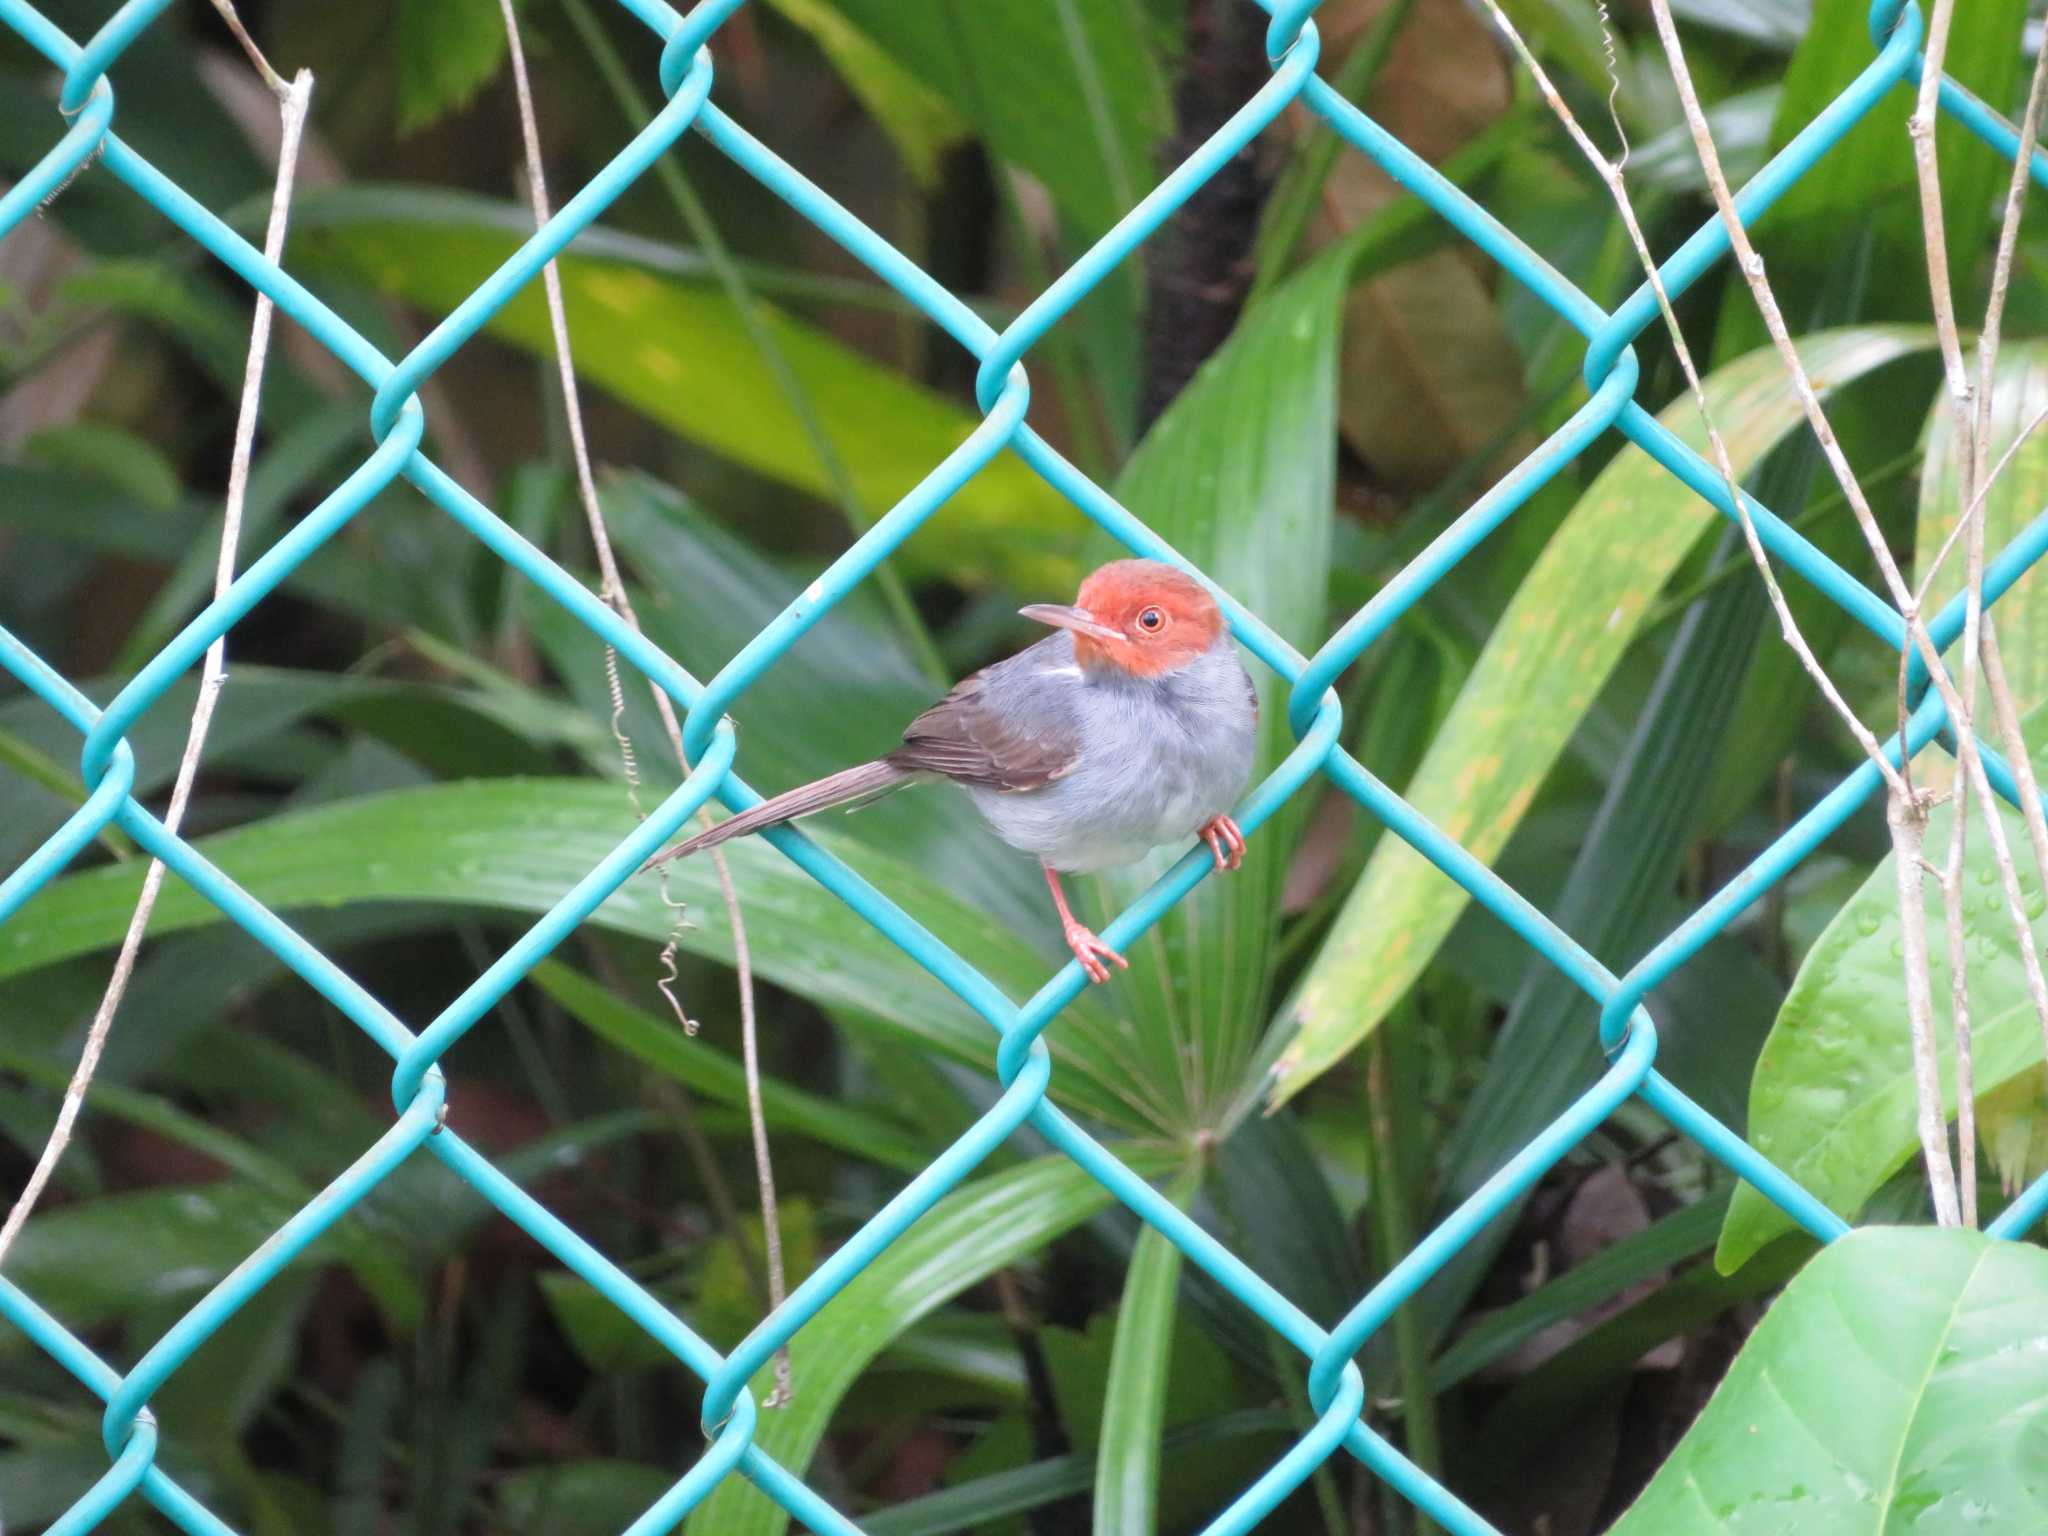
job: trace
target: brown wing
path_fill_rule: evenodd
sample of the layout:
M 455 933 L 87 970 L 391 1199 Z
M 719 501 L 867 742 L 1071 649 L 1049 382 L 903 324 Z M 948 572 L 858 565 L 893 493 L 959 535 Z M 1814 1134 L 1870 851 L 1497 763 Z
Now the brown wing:
M 916 718 L 904 732 L 904 745 L 884 760 L 906 771 L 935 773 L 960 782 L 1007 791 L 1038 789 L 1070 772 L 1079 758 L 1078 733 L 1061 677 L 1046 673 L 1058 660 L 1035 654 L 1047 645 L 1043 642 L 1014 658 L 965 678 L 940 702 Z

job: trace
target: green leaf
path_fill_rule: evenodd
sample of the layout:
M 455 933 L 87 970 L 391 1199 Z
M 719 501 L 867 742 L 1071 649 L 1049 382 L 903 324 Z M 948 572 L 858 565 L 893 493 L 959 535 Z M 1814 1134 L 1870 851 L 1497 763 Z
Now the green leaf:
M 164 1302 L 196 1297 L 260 1247 L 301 1207 L 300 1196 L 226 1182 L 187 1186 L 163 1186 L 99 1198 L 41 1213 L 22 1230 L 9 1254 L 9 1277 L 50 1306 L 69 1328 L 89 1328 Z M 307 1249 L 297 1262 L 315 1264 L 353 1257 L 360 1262 L 359 1275 L 378 1277 L 379 1301 L 396 1302 L 395 1319 L 408 1324 L 420 1301 L 388 1251 L 376 1252 L 390 1238 L 351 1216 Z M 108 1255 L 119 1253 L 120 1263 L 108 1263 Z M 397 1288 L 381 1282 L 388 1275 Z
M 1165 540 L 1302 651 L 1312 650 L 1324 624 L 1335 488 L 1338 317 L 1348 282 L 1370 248 L 1353 239 L 1333 247 L 1244 315 L 1232 335 L 1153 426 L 1118 483 L 1119 499 Z M 1308 796 L 1297 796 L 1254 834 L 1241 870 L 1209 876 L 1138 943 L 1112 991 L 1136 1024 L 1117 1033 L 1131 1079 L 1171 1126 L 1224 1130 L 1251 1106 L 1257 1087 L 1249 1068 L 1269 1012 L 1270 957 L 1288 857 L 1308 810 Z M 1260 734 L 1252 781 L 1254 788 L 1294 744 L 1286 722 L 1286 691 L 1255 661 L 1249 668 L 1260 688 Z M 1092 882 L 1100 912 L 1119 912 L 1186 850 L 1172 847 Z
M 596 982 L 558 962 L 549 961 L 536 968 L 531 979 L 586 1027 L 647 1065 L 716 1102 L 743 1108 L 747 1101 L 743 1068 L 728 1053 L 682 1034 L 671 1019 L 658 1017 L 623 1001 Z M 770 1076 L 761 1082 L 763 1111 L 769 1128 L 801 1134 L 854 1155 L 910 1172 L 920 1171 L 929 1159 L 929 1149 L 882 1116 L 813 1094 Z
M 2048 585 L 2022 579 L 1994 607 L 2000 650 L 2018 711 L 2023 717 L 2048 700 Z M 1938 394 L 1928 412 L 1913 579 L 1917 590 L 1962 511 L 1950 400 L 1945 391 Z M 2000 349 L 1993 387 L 1987 467 L 1996 467 L 2024 426 L 2048 406 L 2048 340 L 2028 339 L 2009 342 Z M 2048 498 L 2048 439 L 2037 431 L 2018 446 L 1981 505 L 1987 559 L 1993 558 L 2033 521 Z M 1967 570 L 1966 536 L 1949 550 L 1922 606 L 1930 616 L 1962 590 Z
M 1028 1256 L 1108 1207 L 1113 1199 L 1101 1185 L 1065 1156 L 1051 1156 L 969 1182 L 944 1198 L 854 1279 L 798 1337 L 792 1350 L 798 1388 L 794 1402 L 762 1418 L 754 1443 L 799 1476 L 808 1465 L 841 1398 L 869 1361 L 907 1327 L 993 1272 Z M 686 1528 L 690 1536 L 778 1536 L 787 1528 L 788 1513 L 747 1484 L 728 1478 L 693 1515 Z M 1166 1148 L 1124 1143 L 1117 1150 L 1127 1165 L 1146 1177 L 1172 1168 L 1180 1154 Z
M 1619 957 L 1641 955 L 1667 926 L 1662 899 L 1673 888 L 1714 761 L 1699 743 L 1721 740 L 1768 604 L 1760 581 L 1725 586 L 1693 607 L 1663 660 L 1657 679 L 1556 900 L 1545 905 L 1560 926 L 1595 955 Z M 1599 1076 L 1602 1060 L 1595 1010 L 1576 983 L 1555 966 L 1536 960 L 1527 971 L 1447 1147 L 1436 1203 L 1441 1213 L 1461 1203 Z M 1436 1325 L 1447 1327 L 1515 1222 L 1516 1200 L 1454 1259 L 1455 1277 L 1432 1288 Z M 1756 1050 L 1778 998 L 1772 995 L 1743 1019 L 1717 1019 L 1720 1052 L 1743 1059 Z M 1725 527 L 1716 545 L 1721 559 L 1743 557 L 1743 535 Z
M 317 493 L 349 471 L 345 467 L 323 481 L 323 473 L 344 453 L 350 454 L 349 468 L 361 459 L 363 424 L 359 401 L 325 405 L 282 430 L 276 430 L 274 414 L 265 418 L 272 431 L 263 453 L 254 459 L 247 483 L 240 535 L 241 565 L 272 542 L 269 530 L 287 507 L 309 492 Z M 141 618 L 130 631 L 109 670 L 133 673 L 146 664 L 210 598 L 218 561 L 223 517 L 211 511 Z
M 1829 924 L 1802 964 L 1758 1060 L 1751 1088 L 1748 1135 L 1753 1145 L 1830 1209 L 1852 1221 L 1878 1187 L 1917 1153 L 1916 1097 L 1904 998 L 1895 856 L 1889 854 Z M 1974 806 L 1963 875 L 1975 1086 L 1980 1098 L 2043 1061 L 2042 1032 L 2030 1001 L 2000 880 Z M 1716 1266 L 1729 1274 L 1793 1221 L 1746 1182 L 1735 1193 L 1716 1251 Z M 1934 882 L 1924 884 L 1937 1039 L 1947 1040 L 1950 987 L 1943 904 Z M 2021 856 L 2016 868 L 2038 943 L 2048 944 L 2042 889 L 2031 859 Z M 1931 858 L 1948 847 L 1953 805 L 1932 812 L 1925 840 Z M 1952 1052 L 1939 1052 L 1944 1104 L 1952 1113 L 1955 1101 Z M 1999 804 L 2013 847 L 2025 848 L 2026 832 L 2018 812 Z
M 674 1358 L 658 1341 L 588 1282 L 562 1271 L 546 1271 L 537 1277 L 539 1290 L 549 1314 L 579 1358 L 594 1371 L 610 1375 L 634 1369 L 658 1366 Z
M 958 5 L 952 0 L 831 0 L 832 4 L 886 54 L 950 101 L 976 128 L 994 154 L 1031 172 L 1090 234 L 1106 228 L 1142 198 L 1157 180 L 1153 151 L 1168 129 L 1166 90 L 1136 8 L 1093 0 L 1050 0 L 1045 4 Z
M 624 260 L 578 255 L 574 247 L 557 262 L 579 375 L 667 428 L 779 483 L 829 500 L 834 485 L 726 293 L 708 281 L 685 281 Z M 760 315 L 811 400 L 864 508 L 880 517 L 978 426 L 979 417 L 764 301 Z M 295 223 L 290 258 L 295 270 L 352 278 L 440 314 L 452 310 L 518 247 L 522 233 L 491 216 L 497 206 L 438 193 L 430 200 L 382 200 L 349 216 Z M 996 570 L 1022 588 L 1071 586 L 1080 514 L 1007 452 L 975 476 L 903 549 L 912 568 L 937 569 L 978 584 Z M 487 332 L 551 359 L 553 339 L 541 288 L 530 283 L 492 316 Z
M 1092 1530 L 1105 1536 L 1151 1536 L 1158 1526 L 1161 1439 L 1166 1422 L 1171 1350 L 1183 1254 L 1162 1232 L 1148 1225 L 1139 1237 L 1125 1277 L 1101 1412 L 1103 1429 L 1097 1450 Z M 1176 1206 L 1184 1209 L 1200 1185 L 1200 1170 L 1185 1171 L 1168 1191 Z
M 523 1536 L 611 1536 L 628 1527 L 673 1485 L 677 1474 L 662 1467 L 615 1459 L 587 1459 L 514 1470 L 495 1482 L 497 1515 L 493 1528 Z
M 616 764 L 615 748 L 598 720 L 530 689 L 465 690 L 424 683 L 234 664 L 208 739 L 207 762 L 215 765 L 267 747 L 309 718 L 332 718 L 390 742 L 436 772 L 451 775 L 516 772 L 544 767 L 551 749 L 566 746 L 599 763 Z M 76 764 L 82 740 L 74 728 L 36 698 L 18 697 L 0 703 L 0 734 L 7 742 L 0 769 L 46 782 L 36 765 Z M 126 735 L 137 759 L 136 794 L 145 795 L 170 782 L 180 758 L 199 682 L 195 674 L 173 682 Z M 0 862 L 22 857 L 70 810 L 67 789 L 44 802 L 49 814 L 41 818 L 22 808 L 0 827 Z M 110 701 L 126 678 L 86 679 L 79 689 L 98 703 Z M 276 765 L 265 761 L 258 776 L 273 777 Z
M 691 1267 L 691 1323 L 713 1347 L 726 1351 L 738 1345 L 766 1310 L 763 1223 L 758 1212 L 740 1216 L 736 1232 L 728 1232 L 693 1252 Z M 815 1216 L 807 1199 L 785 1199 L 778 1208 L 788 1284 L 793 1289 L 802 1283 L 817 1265 L 819 1250 Z
M 391 49 L 396 54 L 398 131 L 406 136 L 467 105 L 496 75 L 507 55 L 508 40 L 497 0 L 399 0 Z
M 181 491 L 176 469 L 158 445 L 125 429 L 101 423 L 76 422 L 45 429 L 29 439 L 21 451 L 26 459 L 54 471 L 93 478 L 134 498 L 140 505 L 162 515 L 177 505 Z
M 1088 1490 L 1095 1474 L 1091 1458 L 1076 1452 L 1004 1469 L 862 1518 L 861 1527 L 870 1536 L 950 1536 L 957 1532 L 982 1532 L 1000 1528 L 994 1522 Z M 1284 1414 L 1258 1408 L 1224 1415 L 1166 1433 L 1162 1446 L 1177 1475 L 1213 1465 L 1217 1458 L 1261 1446 L 1270 1440 L 1292 1440 L 1298 1427 Z
M 774 8 L 811 35 L 858 100 L 891 141 L 916 185 L 928 192 L 937 186 L 941 153 L 969 134 L 968 125 L 936 91 L 907 72 L 896 59 L 826 0 L 770 0 Z
M 2023 1531 L 2048 1526 L 2048 1488 L 2040 1477 L 2042 1439 L 2048 1434 L 2048 1352 L 2037 1347 L 2041 1317 L 2048 1314 L 2048 1252 L 1968 1231 L 1873 1228 L 1831 1243 L 1795 1278 L 1746 1343 L 1721 1387 L 1638 1501 L 1613 1528 L 1613 1536 L 1687 1536 L 1778 1529 L 1857 1536 L 1905 1531 Z
M 616 784 L 508 778 L 404 790 L 286 815 L 198 841 L 198 849 L 257 899 L 278 912 L 367 901 L 436 902 L 534 914 L 544 912 L 616 847 L 632 828 L 632 811 Z M 987 1069 L 993 1061 L 994 1031 L 846 905 L 759 838 L 730 843 L 726 853 L 745 908 L 756 974 L 828 1007 L 878 1022 L 892 1035 Z M 1030 995 L 1050 971 L 1045 958 L 912 866 L 825 834 L 819 837 L 1012 998 Z M 140 883 L 141 870 L 113 867 L 69 877 L 47 888 L 0 932 L 0 979 L 114 944 L 123 932 Z M 1134 1122 L 1117 1056 L 1094 1042 L 1109 1039 L 1091 998 L 1068 1009 L 1051 1038 L 1059 1096 L 1109 1125 Z M 685 859 L 671 866 L 670 888 L 697 918 L 680 936 L 681 948 L 730 963 L 733 951 L 711 862 Z M 674 923 L 654 880 L 632 879 L 592 916 L 599 926 L 664 943 Z M 159 935 L 219 922 L 221 913 L 180 880 L 166 882 L 152 924 Z
M 1718 515 L 1646 454 L 1632 448 L 1613 461 L 1587 490 L 1520 585 L 1405 795 L 1413 807 L 1484 862 L 1496 858 L 1636 633 L 1657 594 Z M 1279 1060 L 1271 1100 L 1281 1103 L 1344 1057 L 1412 986 L 1468 904 L 1468 895 L 1404 842 L 1383 837 L 1303 981 L 1291 1016 L 1299 1031 Z M 1706 381 L 1709 402 L 1738 474 L 1744 473 L 1802 418 L 1774 353 L 1764 348 L 1718 370 Z M 1800 350 L 1819 390 L 1829 392 L 1933 343 L 1921 327 L 1854 327 L 1807 336 Z M 1662 422 L 1695 448 L 1705 447 L 1697 410 L 1688 396 L 1666 408 Z

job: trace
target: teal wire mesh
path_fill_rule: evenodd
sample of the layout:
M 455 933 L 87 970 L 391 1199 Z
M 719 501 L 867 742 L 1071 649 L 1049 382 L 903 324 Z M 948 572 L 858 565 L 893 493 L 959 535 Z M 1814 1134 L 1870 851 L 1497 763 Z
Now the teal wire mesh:
M 1367 1424 L 1358 1351 L 1402 1303 L 1626 1099 L 1639 1098 L 1826 1242 L 1845 1224 L 1656 1071 L 1657 1036 L 1642 999 L 1788 873 L 1881 787 L 1873 764 L 1854 771 L 1627 973 L 1618 977 L 1343 750 L 1334 681 L 1428 589 L 1590 443 L 1618 431 L 1733 520 L 1720 475 L 1637 405 L 1634 340 L 1659 317 L 1647 283 L 1610 314 L 1317 75 L 1316 0 L 1265 1 L 1270 80 L 1000 333 L 720 111 L 708 41 L 745 0 L 707 0 L 684 17 L 659 0 L 619 0 L 645 29 L 666 104 L 634 139 L 411 352 L 391 360 L 121 138 L 112 74 L 170 0 L 132 0 L 81 46 L 22 0 L 0 0 L 0 18 L 62 76 L 49 153 L 0 200 L 0 237 L 83 174 L 123 185 L 292 318 L 370 388 L 370 451 L 357 468 L 152 659 L 103 711 L 4 629 L 0 665 L 78 730 L 87 802 L 0 885 L 0 929 L 107 827 L 120 828 L 313 987 L 393 1058 L 393 1122 L 384 1134 L 122 1372 L 102 1361 L 60 1322 L 64 1297 L 33 1297 L 0 1277 L 0 1314 L 101 1400 L 108 1467 L 49 1529 L 76 1536 L 137 1495 L 194 1536 L 232 1529 L 159 1464 L 151 1398 L 198 1348 L 407 1158 L 433 1156 L 641 1328 L 703 1387 L 703 1446 L 680 1479 L 629 1528 L 637 1536 L 671 1530 L 728 1476 L 745 1477 L 813 1532 L 852 1533 L 860 1527 L 756 1445 L 757 1406 L 746 1384 L 891 1243 L 1016 1130 L 1027 1125 L 1169 1240 L 1302 1358 L 1314 1422 L 1206 1529 L 1247 1532 L 1340 1448 L 1459 1536 L 1493 1529 Z M 735 773 L 736 743 L 725 713 L 800 637 L 1005 448 L 1133 553 L 1186 562 L 1031 429 L 1027 359 L 1046 331 L 1292 102 L 1313 111 L 1585 337 L 1587 402 L 1308 658 L 1219 590 L 1236 638 L 1287 682 L 1295 748 L 1237 811 L 1249 835 L 1312 780 L 1331 782 L 1425 856 L 1585 992 L 1598 1009 L 1607 1066 L 1582 1094 L 1328 1329 L 1320 1325 L 1047 1100 L 1052 1065 L 1042 1035 L 1087 983 L 1071 962 L 1019 1005 L 829 853 L 789 828 L 768 835 L 778 849 L 918 962 L 996 1032 L 1000 1096 L 975 1123 L 725 1355 L 472 1147 L 446 1118 L 440 1057 L 712 796 L 737 811 L 760 799 Z M 383 489 L 402 478 L 635 666 L 684 711 L 689 777 L 440 1015 L 413 1029 L 138 803 L 127 731 L 228 630 Z M 695 132 L 784 200 L 978 359 L 979 427 L 708 682 L 699 682 L 461 487 L 424 453 L 419 387 L 684 134 Z M 1809 173 L 1881 97 L 1919 76 L 1922 17 L 1915 5 L 1875 0 L 1872 63 L 1737 196 L 1745 224 Z M 1760 504 L 1746 508 L 1770 552 L 1896 651 L 1907 650 L 1901 615 Z M 1211 872 L 1207 852 L 1194 848 L 1104 931 L 1111 944 L 1128 945 Z M 1679 295 L 1727 253 L 1718 222 L 1704 225 L 1660 269 L 1667 291 Z M 1943 82 L 1942 110 L 2009 158 L 2019 150 L 2012 129 L 1953 82 Z M 1993 603 L 2048 548 L 2046 514 L 1989 564 L 1984 599 Z M 1915 753 L 1947 728 L 1940 700 L 1911 661 L 1916 706 L 1891 756 Z M 2008 1205 L 1988 1230 L 2016 1239 L 2048 1210 L 2048 1177 Z M 1928 627 L 1944 649 L 1962 632 L 1960 595 Z M 1983 748 L 1994 788 L 2014 797 L 2008 765 Z M 2034 155 L 2031 180 L 2048 186 L 2048 159 Z

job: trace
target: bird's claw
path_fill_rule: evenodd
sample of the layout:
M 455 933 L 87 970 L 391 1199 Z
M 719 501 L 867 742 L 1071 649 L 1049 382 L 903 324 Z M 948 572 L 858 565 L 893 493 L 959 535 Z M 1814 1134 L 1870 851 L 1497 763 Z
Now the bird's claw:
M 1246 848 L 1244 836 L 1235 821 L 1227 815 L 1219 815 L 1203 825 L 1199 830 L 1199 836 L 1210 848 L 1218 870 L 1235 871 L 1241 867 Z
M 1110 970 L 1102 963 L 1105 959 L 1124 969 L 1128 969 L 1128 961 L 1089 929 L 1077 923 L 1069 923 L 1064 929 L 1065 940 L 1076 959 L 1092 982 L 1098 984 L 1107 983 Z

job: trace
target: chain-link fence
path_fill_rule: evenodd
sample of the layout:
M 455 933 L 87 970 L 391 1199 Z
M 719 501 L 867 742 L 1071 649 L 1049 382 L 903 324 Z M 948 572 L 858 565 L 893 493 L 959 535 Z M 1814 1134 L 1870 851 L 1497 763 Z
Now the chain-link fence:
M 2 926 L 104 829 L 117 826 L 303 978 L 394 1058 L 394 1124 L 358 1160 L 235 1269 L 124 1373 L 101 1361 L 58 1321 L 64 1297 L 33 1298 L 0 1279 L 0 1312 L 106 1403 L 103 1437 L 111 1465 L 50 1530 L 83 1534 L 136 1492 L 189 1533 L 230 1529 L 157 1464 L 151 1396 L 210 1336 L 408 1157 L 434 1156 L 703 1380 L 704 1451 L 683 1478 L 631 1527 L 636 1536 L 670 1530 L 722 1480 L 738 1472 L 815 1532 L 859 1529 L 757 1445 L 749 1380 L 863 1269 L 1015 1130 L 1028 1124 L 1172 1242 L 1305 1359 L 1314 1425 L 1208 1528 L 1247 1532 L 1341 1446 L 1454 1533 L 1491 1528 L 1368 1426 L 1356 1354 L 1397 1308 L 1622 1102 L 1635 1095 L 1825 1241 L 1845 1224 L 1655 1070 L 1657 1036 L 1642 999 L 1798 864 L 1881 787 L 1874 764 L 1857 769 L 1627 973 L 1618 977 L 1344 751 L 1334 682 L 1394 622 L 1572 458 L 1610 430 L 1623 434 L 1728 517 L 1738 517 L 1719 474 L 1637 404 L 1634 340 L 1659 314 L 1647 284 L 1611 314 L 1317 75 L 1316 0 L 1268 4 L 1270 81 L 1000 333 L 718 108 L 708 41 L 744 0 L 707 0 L 684 17 L 659 0 L 620 0 L 657 43 L 665 106 L 629 144 L 414 349 L 393 362 L 120 137 L 111 71 L 170 0 L 132 0 L 82 46 L 21 0 L 0 0 L 0 18 L 62 73 L 53 149 L 0 200 L 2 235 L 82 173 L 118 180 L 263 294 L 372 388 L 373 453 L 100 709 L 3 629 L 0 664 L 80 732 L 87 802 L 0 887 Z M 1291 102 L 1314 112 L 1586 337 L 1586 403 L 1307 659 L 1222 593 L 1236 638 L 1292 686 L 1287 717 L 1299 744 L 1237 812 L 1249 835 L 1320 773 L 1419 851 L 1594 999 L 1610 1064 L 1580 1097 L 1326 1331 L 1047 1100 L 1052 1062 L 1041 1036 L 1087 983 L 1070 963 L 1020 1006 L 834 857 L 792 830 L 771 835 L 775 846 L 929 971 L 998 1033 L 1002 1093 L 993 1106 L 725 1356 L 500 1171 L 445 1120 L 441 1056 L 714 795 L 737 811 L 760 799 L 737 777 L 729 709 L 799 638 L 1006 447 L 1133 553 L 1176 561 L 1175 552 L 1031 429 L 1026 358 L 1050 328 Z M 137 769 L 125 735 L 205 651 L 387 486 L 402 477 L 628 660 L 684 709 L 689 778 L 440 1015 L 415 1031 L 131 797 Z M 981 425 L 707 683 L 699 683 L 424 455 L 419 386 L 691 129 L 789 204 L 977 358 Z M 1922 15 L 1910 2 L 1875 0 L 1871 65 L 1751 181 L 1736 202 L 1748 222 L 1806 174 L 1826 174 L 1827 153 L 1886 93 L 1919 76 Z M 1902 616 L 1761 505 L 1748 508 L 1766 547 L 1895 651 L 1906 646 Z M 1104 931 L 1119 949 L 1137 938 L 1211 871 L 1207 851 L 1195 848 Z M 1729 243 L 1718 221 L 1700 228 L 1661 268 L 1668 292 L 1679 295 L 1723 257 Z M 1960 87 L 1943 82 L 1942 109 L 2009 158 L 2018 147 L 2010 128 Z M 1994 602 L 2048 547 L 2046 516 L 1989 564 L 1983 596 Z M 2010 1204 L 1989 1230 L 2013 1238 L 2048 1211 L 2048 1178 Z M 1911 754 L 1944 731 L 1941 700 L 1924 689 L 1902 745 Z M 1949 646 L 1964 627 L 1960 594 L 1930 624 L 1937 645 Z M 1986 747 L 1993 784 L 2011 797 L 2011 774 Z M 2035 156 L 2033 179 L 2048 186 L 2048 157 Z

